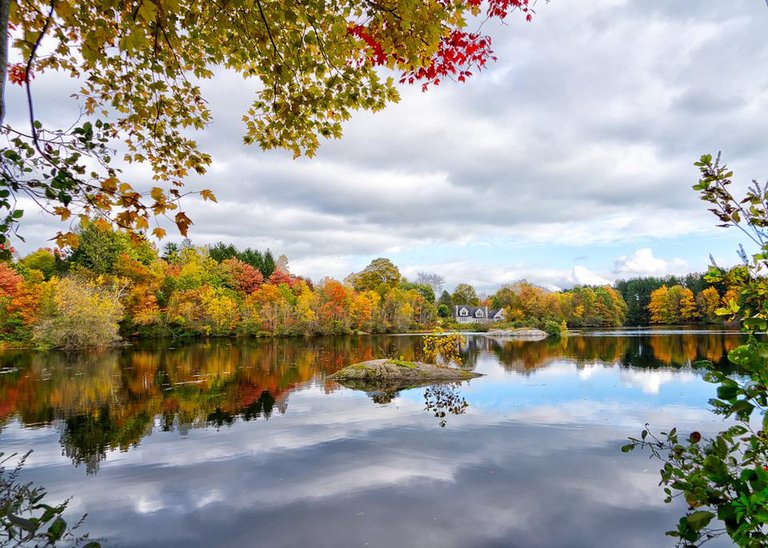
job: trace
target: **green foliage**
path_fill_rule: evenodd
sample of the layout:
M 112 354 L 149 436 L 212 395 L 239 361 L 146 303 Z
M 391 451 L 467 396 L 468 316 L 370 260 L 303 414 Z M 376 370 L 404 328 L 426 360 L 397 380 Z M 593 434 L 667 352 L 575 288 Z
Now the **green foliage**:
M 558 337 L 566 337 L 568 334 L 568 328 L 566 323 L 563 319 L 559 322 L 552 320 L 547 320 L 542 325 L 541 329 L 550 335 Z
M 474 287 L 469 284 L 461 283 L 456 286 L 451 297 L 453 303 L 457 305 L 478 306 L 481 304 Z
M 438 304 L 446 306 L 452 314 L 454 304 L 453 299 L 449 293 L 445 290 L 443 290 L 438 300 Z
M 389 259 L 383 258 L 376 258 L 363 271 L 349 275 L 349 280 L 356 291 L 363 291 L 370 290 L 378 292 L 382 295 L 389 290 L 399 286 L 401 279 L 401 275 L 399 270 Z
M 119 257 L 123 254 L 143 264 L 150 264 L 156 257 L 156 250 L 147 240 L 138 236 L 134 236 L 124 231 L 113 230 L 107 225 L 102 225 L 85 220 L 75 232 L 79 243 L 72 249 L 67 261 L 70 266 L 82 267 L 97 275 L 113 274 Z
M 754 547 L 768 545 L 768 397 L 768 343 L 758 341 L 753 334 L 756 330 L 765 330 L 768 325 L 766 302 L 768 283 L 761 275 L 768 265 L 768 213 L 766 206 L 768 183 L 762 186 L 755 182 L 743 200 L 736 199 L 728 189 L 733 174 L 717 159 L 705 154 L 696 164 L 702 176 L 694 187 L 725 227 L 735 226 L 761 247 L 749 260 L 743 252 L 744 268 L 728 273 L 714 267 L 707 275 L 707 282 L 718 283 L 729 277 L 736 278 L 740 288 L 738 299 L 717 312 L 723 316 L 736 315 L 741 319 L 743 329 L 750 334 L 748 343 L 730 351 L 727 359 L 739 369 L 740 377 L 730 376 L 707 362 L 705 380 L 718 385 L 715 398 L 709 401 L 713 412 L 730 420 L 731 426 L 706 439 L 697 431 L 682 439 L 675 429 L 656 436 L 647 428 L 621 449 L 626 452 L 638 447 L 649 450 L 652 456 L 662 461 L 661 480 L 668 502 L 677 497 L 684 497 L 689 509 L 669 535 L 678 538 L 681 546 L 697 546 L 724 532 L 739 546 Z
M 24 464 L 31 451 L 21 457 L 11 472 L 3 466 L 10 460 L 18 455 L 14 454 L 7 456 L 0 452 L 0 546 L 53 546 L 65 543 L 70 546 L 81 546 L 85 548 L 97 548 L 101 545 L 95 541 L 87 542 L 87 535 L 77 536 L 77 529 L 84 523 L 85 515 L 71 527 L 63 517 L 69 501 L 54 506 L 44 501 L 47 495 L 45 489 L 34 486 L 30 483 L 21 483 L 19 478 Z
M 49 280 L 58 271 L 60 262 L 54 254 L 50 250 L 44 249 L 40 249 L 23 258 L 19 263 L 21 267 L 30 270 L 36 270 L 42 273 L 45 280 Z
M 431 285 L 427 284 L 419 283 L 404 282 L 400 284 L 400 288 L 404 290 L 414 290 L 420 294 L 425 300 L 427 302 L 431 304 L 436 304 L 436 299 L 434 291 Z
M 220 263 L 228 259 L 236 258 L 238 255 L 238 249 L 232 244 L 226 244 L 222 242 L 218 242 L 218 243 L 210 247 L 208 251 L 211 258 L 217 262 Z

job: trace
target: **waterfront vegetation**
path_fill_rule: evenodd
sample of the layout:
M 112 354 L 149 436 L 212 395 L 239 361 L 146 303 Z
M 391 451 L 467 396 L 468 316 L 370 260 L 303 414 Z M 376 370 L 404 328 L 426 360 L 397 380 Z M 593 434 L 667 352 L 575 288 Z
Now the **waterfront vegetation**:
M 756 333 L 768 330 L 768 280 L 764 277 L 768 264 L 768 183 L 753 182 L 743 198 L 734 196 L 730 190 L 733 174 L 719 159 L 705 154 L 697 163 L 701 176 L 694 188 L 725 227 L 739 228 L 759 249 L 749 257 L 741 247 L 743 266 L 726 273 L 716 267 L 711 269 L 706 279 L 712 283 L 731 283 L 734 297 L 714 313 L 738 318 L 749 337 L 746 343 L 728 352 L 728 361 L 738 369 L 739 376 L 731 375 L 718 364 L 706 361 L 700 364 L 706 371 L 705 380 L 717 385 L 716 397 L 709 400 L 713 412 L 729 420 L 728 427 L 710 437 L 704 437 L 698 430 L 685 434 L 675 429 L 655 434 L 647 427 L 622 448 L 627 452 L 639 447 L 649 451 L 653 457 L 663 462 L 661 477 L 667 503 L 680 496 L 687 503 L 687 512 L 667 534 L 679 540 L 679 546 L 697 546 L 725 534 L 739 546 L 764 547 L 768 537 L 768 343 L 755 337 Z M 680 310 L 694 306 L 690 296 L 680 295 Z M 660 313 L 651 305 L 652 317 Z
M 93 223 L 85 223 L 78 231 L 78 248 L 44 249 L 0 263 L 0 344 L 49 348 L 71 348 L 104 346 L 131 338 L 331 335 L 358 333 L 395 333 L 430 330 L 435 328 L 485 330 L 489 324 L 457 324 L 453 318 L 455 305 L 479 305 L 505 310 L 506 322 L 493 327 L 537 327 L 556 335 L 566 334 L 567 328 L 617 327 L 622 325 L 716 323 L 724 321 L 715 310 L 732 305 L 745 278 L 737 269 L 717 280 L 709 281 L 702 275 L 634 279 L 616 282 L 615 286 L 577 287 L 563 291 L 551 291 L 522 280 L 505 286 L 492 295 L 478 296 L 470 284 L 459 284 L 452 294 L 442 288 L 442 275 L 421 273 L 415 281 L 407 281 L 391 261 L 381 258 L 341 281 L 327 278 L 316 282 L 290 273 L 287 258 L 252 249 L 240 250 L 225 243 L 204 247 L 186 241 L 181 245 L 167 244 L 161 253 L 145 239 Z

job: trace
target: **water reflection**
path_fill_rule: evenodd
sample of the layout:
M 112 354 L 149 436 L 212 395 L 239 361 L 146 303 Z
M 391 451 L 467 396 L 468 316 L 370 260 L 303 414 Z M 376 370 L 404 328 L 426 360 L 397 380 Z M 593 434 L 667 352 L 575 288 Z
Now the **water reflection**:
M 430 412 L 438 419 L 440 427 L 446 427 L 448 414 L 457 415 L 464 414 L 469 406 L 468 402 L 462 395 L 460 389 L 461 383 L 457 382 L 453 383 L 433 385 L 427 388 L 424 393 L 425 405 L 425 410 Z
M 653 333 L 645 332 L 632 337 L 608 336 L 574 336 L 562 339 L 548 339 L 541 341 L 503 341 L 487 338 L 473 338 L 468 342 L 470 354 L 476 355 L 482 351 L 492 352 L 508 371 L 527 373 L 550 365 L 554 362 L 563 359 L 573 361 L 579 366 L 598 362 L 608 365 L 617 365 L 647 368 L 674 367 L 689 367 L 699 360 L 708 360 L 723 368 L 730 368 L 726 353 L 743 342 L 743 335 L 732 332 L 682 333 L 662 332 Z
M 250 546 L 257 540 L 268 546 L 327 546 L 524 547 L 665 546 L 664 531 L 674 526 L 682 508 L 664 505 L 657 472 L 643 454 L 623 455 L 618 448 L 648 420 L 660 429 L 678 425 L 683 431 L 720 429 L 720 422 L 705 409 L 713 390 L 689 364 L 705 356 L 720 362 L 739 337 L 723 334 L 690 343 L 644 334 L 634 337 L 572 337 L 566 341 L 496 343 L 472 336 L 463 350 L 465 364 L 487 375 L 460 386 L 441 385 L 382 394 L 376 401 L 326 380 L 326 376 L 351 362 L 381 357 L 382 350 L 407 359 L 420 359 L 419 337 L 372 337 L 203 344 L 177 348 L 131 348 L 84 356 L 15 352 L 0 355 L 0 385 L 0 441 L 5 452 L 35 449 L 25 479 L 45 485 L 57 501 L 73 495 L 72 513 L 89 513 L 87 527 L 93 535 L 109 539 L 108 546 Z
M 190 430 L 203 427 L 226 428 L 237 422 L 265 419 L 287 413 L 290 392 L 314 385 L 329 393 L 341 388 L 326 377 L 348 364 L 389 355 L 413 361 L 422 358 L 420 337 L 350 337 L 323 339 L 222 342 L 174 348 L 140 347 L 86 354 L 12 352 L 0 353 L 0 425 L 15 416 L 29 429 L 54 424 L 59 428 L 62 453 L 91 474 L 96 472 L 110 450 L 127 451 L 155 430 L 186 435 Z M 529 341 L 498 341 L 479 336 L 469 338 L 462 350 L 465 367 L 475 369 L 480 356 L 493 356 L 505 370 L 526 375 L 566 359 L 581 367 L 591 364 L 637 368 L 684 367 L 701 358 L 725 365 L 727 351 L 740 343 L 740 335 L 731 333 L 677 334 L 663 333 L 628 337 L 577 336 L 559 340 Z M 448 415 L 464 414 L 469 405 L 457 384 L 429 386 L 424 391 L 425 410 L 437 418 L 440 426 L 445 426 Z M 400 386 L 367 391 L 375 403 L 391 404 L 405 387 Z
M 289 392 L 317 382 L 327 393 L 339 388 L 325 377 L 352 362 L 373 359 L 383 343 L 393 346 L 400 356 L 412 361 L 420 355 L 418 339 L 402 337 L 383 341 L 376 337 L 300 340 L 299 341 L 273 340 L 257 343 L 220 343 L 157 349 L 141 348 L 85 354 L 15 352 L 0 354 L 0 366 L 16 369 L 0 377 L 0 422 L 16 416 L 28 427 L 40 427 L 60 420 L 62 452 L 77 465 L 84 464 L 88 473 L 96 472 L 107 451 L 113 449 L 128 450 L 154 429 L 156 416 L 161 430 L 184 434 L 193 428 L 229 426 L 236 420 L 249 421 L 286 413 Z

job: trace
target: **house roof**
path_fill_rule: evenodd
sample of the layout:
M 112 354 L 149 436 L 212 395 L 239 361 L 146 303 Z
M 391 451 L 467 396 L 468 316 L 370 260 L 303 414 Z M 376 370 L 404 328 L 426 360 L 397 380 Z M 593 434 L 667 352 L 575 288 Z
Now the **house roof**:
M 466 309 L 471 316 L 475 316 L 476 311 L 481 310 L 485 314 L 486 307 L 481 307 L 465 305 L 457 305 L 454 312 L 456 316 L 461 309 Z M 502 309 L 494 309 L 488 308 L 488 317 L 494 317 Z

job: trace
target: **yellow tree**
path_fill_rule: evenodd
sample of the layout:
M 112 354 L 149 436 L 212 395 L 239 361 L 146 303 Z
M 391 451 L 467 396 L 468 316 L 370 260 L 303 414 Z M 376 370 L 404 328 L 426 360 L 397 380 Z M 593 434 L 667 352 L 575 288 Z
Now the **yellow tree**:
M 671 324 L 695 321 L 700 317 L 694 296 L 691 290 L 679 285 L 675 285 L 669 288 L 665 285 L 651 293 L 651 298 L 648 308 L 651 314 L 651 323 L 660 324 Z
M 697 305 L 693 292 L 688 288 L 684 288 L 680 286 L 674 286 L 676 287 L 680 287 L 678 304 L 680 317 L 683 321 L 690 322 L 696 321 L 700 318 L 700 314 Z
M 669 288 L 665 285 L 652 292 L 648 308 L 651 315 L 651 323 L 656 324 L 671 324 L 675 322 L 675 311 L 670 309 L 668 296 L 669 292 Z
M 720 296 L 717 290 L 713 287 L 707 287 L 697 295 L 696 300 L 701 316 L 702 321 L 706 323 L 717 323 L 720 321 L 716 312 L 719 307 L 720 309 Z

